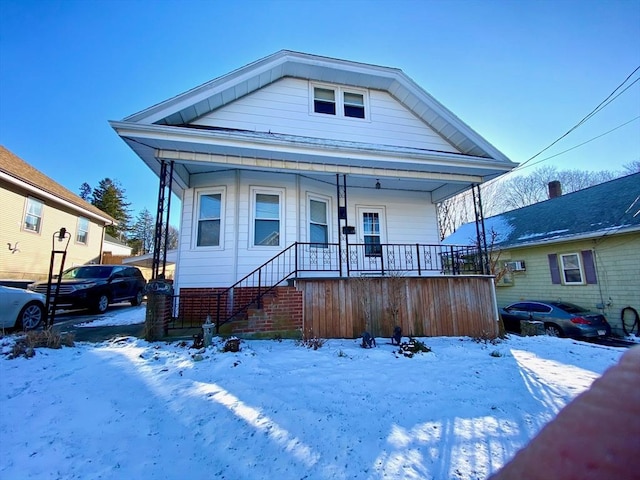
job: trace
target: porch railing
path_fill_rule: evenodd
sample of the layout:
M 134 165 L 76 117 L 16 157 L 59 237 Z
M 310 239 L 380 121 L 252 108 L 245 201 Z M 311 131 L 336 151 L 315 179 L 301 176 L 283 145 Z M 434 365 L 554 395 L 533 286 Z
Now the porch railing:
M 476 247 L 417 244 L 350 244 L 341 248 L 337 243 L 320 244 L 296 242 L 285 249 L 228 288 L 215 288 L 204 291 L 184 293 L 174 296 L 173 320 L 167 328 L 181 328 L 200 327 L 207 316 L 215 323 L 217 334 L 222 325 L 245 316 L 250 308 L 262 308 L 263 298 L 288 279 L 307 274 L 315 275 L 319 273 L 336 276 L 373 275 L 401 275 L 449 274 L 454 275 L 482 273 L 481 258 Z

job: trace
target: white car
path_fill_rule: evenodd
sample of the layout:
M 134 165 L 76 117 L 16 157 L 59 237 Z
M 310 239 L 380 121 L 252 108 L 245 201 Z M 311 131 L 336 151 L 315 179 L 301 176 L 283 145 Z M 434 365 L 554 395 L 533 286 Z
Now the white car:
M 0 286 L 0 328 L 16 328 L 26 330 L 30 330 L 39 326 L 42 321 L 46 318 L 45 305 L 46 300 L 44 295 L 22 289 L 10 287 Z

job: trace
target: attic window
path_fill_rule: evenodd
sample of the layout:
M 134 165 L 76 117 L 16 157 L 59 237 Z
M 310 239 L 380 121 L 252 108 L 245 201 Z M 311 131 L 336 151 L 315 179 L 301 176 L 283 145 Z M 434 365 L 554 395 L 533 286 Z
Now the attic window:
M 365 118 L 364 99 L 364 95 L 355 93 L 344 92 L 344 115 L 347 117 L 361 118 Z
M 340 118 L 366 119 L 368 116 L 368 90 L 324 84 L 310 84 L 309 94 L 310 104 L 310 114 L 329 115 Z
M 314 90 L 314 111 L 318 113 L 334 115 L 336 114 L 336 110 L 335 91 L 330 89 L 320 88 L 316 87 Z

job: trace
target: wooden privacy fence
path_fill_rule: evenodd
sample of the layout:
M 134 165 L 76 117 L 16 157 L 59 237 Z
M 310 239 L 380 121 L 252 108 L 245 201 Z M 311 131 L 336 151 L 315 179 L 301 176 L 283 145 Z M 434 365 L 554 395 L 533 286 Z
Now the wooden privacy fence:
M 324 338 L 358 338 L 365 330 L 378 337 L 390 337 L 395 325 L 401 326 L 404 336 L 451 336 L 494 337 L 498 334 L 497 311 L 492 278 L 487 276 L 450 276 L 412 277 L 369 277 L 329 279 L 295 279 L 296 287 L 303 292 L 303 328 L 306 334 L 311 334 Z

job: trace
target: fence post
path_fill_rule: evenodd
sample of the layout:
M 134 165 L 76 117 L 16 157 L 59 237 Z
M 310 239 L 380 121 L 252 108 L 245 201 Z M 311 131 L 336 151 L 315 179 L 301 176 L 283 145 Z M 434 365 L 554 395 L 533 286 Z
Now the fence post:
M 420 247 L 418 243 L 416 243 L 416 252 L 417 256 L 418 272 L 419 276 L 421 276 L 421 268 L 420 251 Z

